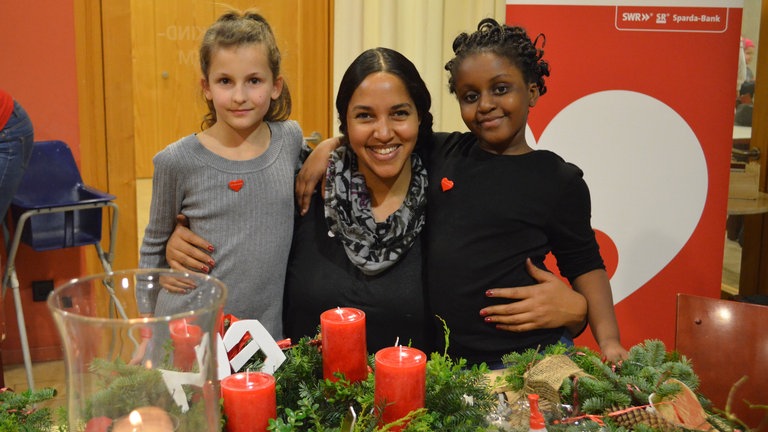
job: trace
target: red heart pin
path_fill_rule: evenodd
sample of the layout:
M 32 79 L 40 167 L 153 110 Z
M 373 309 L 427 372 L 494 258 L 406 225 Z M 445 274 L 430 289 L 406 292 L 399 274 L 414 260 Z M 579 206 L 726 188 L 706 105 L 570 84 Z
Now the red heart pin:
M 453 188 L 454 186 L 454 182 L 446 177 L 441 178 L 441 188 L 443 192 L 447 191 Z
M 236 192 L 239 192 L 243 186 L 245 182 L 241 179 L 236 179 L 238 180 L 234 180 L 230 181 L 228 185 L 230 189 Z

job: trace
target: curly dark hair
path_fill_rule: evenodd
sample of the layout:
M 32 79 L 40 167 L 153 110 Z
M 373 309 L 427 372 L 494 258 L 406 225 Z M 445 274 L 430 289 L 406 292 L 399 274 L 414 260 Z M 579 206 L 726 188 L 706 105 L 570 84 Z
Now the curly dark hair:
M 459 66 L 466 57 L 477 53 L 490 52 L 507 59 L 520 69 L 526 82 L 536 84 L 540 95 L 547 93 L 544 78 L 550 75 L 549 63 L 542 59 L 544 53 L 543 49 L 546 37 L 541 33 L 532 41 L 524 28 L 517 26 L 509 26 L 502 24 L 491 18 L 486 18 L 479 23 L 476 31 L 472 34 L 462 33 L 455 38 L 452 46 L 454 53 L 454 57 L 446 63 L 445 68 L 450 74 L 449 81 L 449 91 L 455 95 L 455 77 Z M 541 48 L 536 47 L 541 39 Z

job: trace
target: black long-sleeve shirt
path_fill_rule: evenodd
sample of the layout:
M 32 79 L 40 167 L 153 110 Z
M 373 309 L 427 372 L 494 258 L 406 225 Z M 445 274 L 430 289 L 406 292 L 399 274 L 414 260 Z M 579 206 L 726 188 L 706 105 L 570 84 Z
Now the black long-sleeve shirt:
M 497 363 L 503 354 L 555 343 L 565 334 L 564 328 L 538 330 L 521 333 L 513 333 L 496 329 L 494 324 L 485 323 L 479 312 L 482 308 L 499 303 L 508 303 L 508 299 L 493 299 L 485 295 L 486 289 L 530 285 L 535 283 L 525 268 L 525 259 L 529 258 L 542 269 L 545 256 L 550 250 L 556 257 L 561 274 L 570 279 L 604 266 L 590 221 L 591 209 L 589 191 L 579 168 L 549 151 L 542 150 L 514 156 L 490 154 L 479 148 L 475 137 L 468 133 L 436 134 L 436 142 L 428 158 L 429 181 L 426 232 L 426 272 L 431 311 L 445 320 L 450 331 L 449 354 L 465 358 L 471 362 Z M 443 191 L 443 179 L 452 187 Z

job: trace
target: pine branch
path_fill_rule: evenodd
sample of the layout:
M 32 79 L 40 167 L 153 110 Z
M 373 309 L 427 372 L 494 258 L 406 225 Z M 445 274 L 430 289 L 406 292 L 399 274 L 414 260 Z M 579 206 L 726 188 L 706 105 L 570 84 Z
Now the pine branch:
M 52 388 L 46 388 L 32 392 L 28 390 L 18 393 L 6 388 L 0 389 L 0 432 L 34 431 L 38 432 L 52 430 L 53 424 L 52 412 L 48 407 L 39 408 L 35 408 L 35 404 L 52 399 L 56 394 L 56 390 Z

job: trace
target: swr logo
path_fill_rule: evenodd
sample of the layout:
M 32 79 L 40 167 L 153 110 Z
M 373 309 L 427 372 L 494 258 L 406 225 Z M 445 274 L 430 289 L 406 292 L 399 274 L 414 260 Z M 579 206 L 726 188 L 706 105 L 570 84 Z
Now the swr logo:
M 640 22 L 644 22 L 650 20 L 653 14 L 649 13 L 640 13 L 636 12 L 634 13 L 626 12 L 622 14 L 623 21 Z

